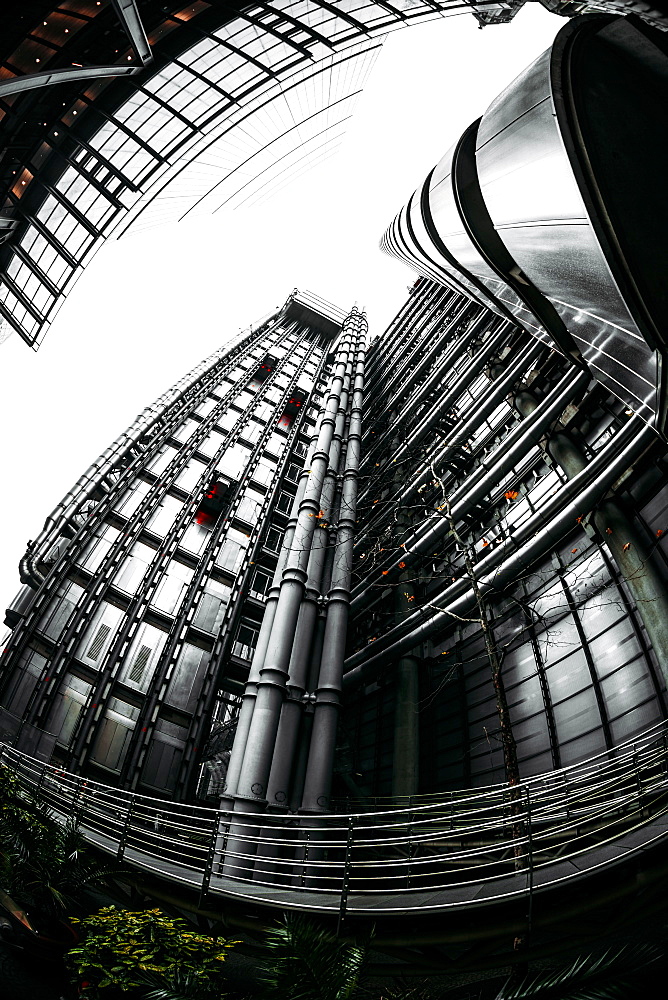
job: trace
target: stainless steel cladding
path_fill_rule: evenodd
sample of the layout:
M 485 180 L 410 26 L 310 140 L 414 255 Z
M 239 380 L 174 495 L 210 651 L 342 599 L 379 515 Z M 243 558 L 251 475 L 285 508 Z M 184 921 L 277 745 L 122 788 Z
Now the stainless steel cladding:
M 668 166 L 659 136 L 665 132 L 668 103 L 668 50 L 663 35 L 632 19 L 590 15 L 570 21 L 547 50 L 500 95 L 441 160 L 389 230 L 382 247 L 445 284 L 458 283 L 471 297 L 487 302 L 541 340 L 549 340 L 660 432 L 665 430 L 665 391 L 661 364 L 665 346 L 665 265 L 666 199 L 660 195 L 660 180 Z M 405 239 L 398 254 L 396 234 L 410 223 L 413 239 Z
M 536 318 L 527 311 L 511 288 L 489 265 L 471 238 L 456 194 L 457 182 L 455 160 L 460 143 L 450 149 L 436 166 L 422 192 L 422 212 L 428 229 L 435 244 L 440 244 L 444 253 L 448 253 L 451 261 L 458 264 L 468 275 L 469 281 L 485 292 L 497 312 L 510 318 L 515 317 L 530 332 L 542 339 L 545 335 Z

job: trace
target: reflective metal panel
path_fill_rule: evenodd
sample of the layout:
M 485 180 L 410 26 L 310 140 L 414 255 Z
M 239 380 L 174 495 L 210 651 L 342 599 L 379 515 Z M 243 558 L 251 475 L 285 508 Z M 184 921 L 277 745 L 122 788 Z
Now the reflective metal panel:
M 479 129 L 476 156 L 482 193 L 499 236 L 521 268 L 553 304 L 597 378 L 647 420 L 653 421 L 656 413 L 657 355 L 646 345 L 618 289 L 590 221 L 560 135 L 551 94 L 550 69 L 552 50 L 548 50 L 489 107 Z
M 430 232 L 425 222 L 425 200 L 428 196 L 429 177 L 421 192 L 416 192 L 409 201 L 407 208 L 407 223 L 411 227 L 416 245 L 430 248 L 429 252 L 437 263 L 439 275 L 436 280 L 462 291 L 476 301 L 492 309 L 500 315 L 506 315 L 500 310 L 496 298 L 477 286 L 466 271 L 454 266 L 454 262 L 445 255 L 443 245 L 439 245 L 433 238 L 433 224 Z
M 517 312 L 526 312 L 515 293 L 509 287 L 489 266 L 483 259 L 467 233 L 456 204 L 452 180 L 453 160 L 456 146 L 453 146 L 439 162 L 432 173 L 428 194 L 428 204 L 434 226 L 444 245 L 458 263 L 465 275 L 482 284 L 502 315 L 507 309 L 513 315 Z M 528 332 L 534 332 L 537 327 L 536 319 L 531 317 L 531 328 Z

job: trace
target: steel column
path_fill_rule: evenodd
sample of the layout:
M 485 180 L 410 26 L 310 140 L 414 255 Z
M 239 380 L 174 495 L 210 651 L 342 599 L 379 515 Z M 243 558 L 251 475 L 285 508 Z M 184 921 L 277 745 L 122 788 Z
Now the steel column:
M 273 625 L 258 682 L 258 691 L 236 794 L 253 803 L 264 804 L 279 716 L 288 677 L 288 670 L 299 609 L 307 580 L 307 570 L 312 540 L 320 507 L 321 492 L 328 463 L 348 357 L 352 346 L 353 325 L 349 321 L 344 327 L 337 353 L 337 361 L 303 499 L 300 504 L 294 535 L 283 572 Z
M 364 369 L 364 351 L 361 351 L 357 361 L 340 510 L 330 592 L 328 596 L 328 611 L 320 672 L 316 694 L 313 729 L 305 782 L 302 811 L 321 812 L 328 808 L 334 758 L 342 681 L 350 597 L 358 478 L 361 444 L 361 421 Z M 357 320 L 367 328 L 363 316 Z
M 350 386 L 354 358 L 350 354 L 346 367 L 346 374 L 341 393 L 334 434 L 332 439 L 329 462 L 322 489 L 307 571 L 308 577 L 296 627 L 287 683 L 287 695 L 281 710 L 267 792 L 268 807 L 287 808 L 288 793 L 303 707 L 303 697 L 306 691 L 309 658 L 317 616 L 328 538 L 327 524 L 331 521 L 335 490 L 350 396 Z
M 262 665 L 259 670 L 255 700 L 238 777 L 233 810 L 238 814 L 258 814 L 266 805 L 266 794 L 282 707 L 289 678 L 289 668 L 299 613 L 308 577 L 308 567 L 313 538 L 319 516 L 322 491 L 328 466 L 348 364 L 358 330 L 358 313 L 354 308 L 343 326 L 337 347 L 335 365 L 303 496 L 298 508 L 294 535 L 287 550 L 287 557 L 283 571 L 273 620 Z M 240 822 L 232 824 L 227 848 L 228 854 L 254 854 L 257 845 L 246 840 L 240 815 Z M 238 865 L 231 857 L 225 867 L 226 874 L 234 874 Z
M 265 605 L 265 610 L 241 704 L 236 731 L 225 783 L 225 798 L 231 798 L 236 793 L 257 694 L 257 688 L 273 625 L 280 591 L 280 585 L 294 535 L 298 512 L 307 486 L 310 461 L 315 443 L 314 441 L 307 456 L 304 470 L 301 474 L 289 521 L 283 540 L 272 582 Z

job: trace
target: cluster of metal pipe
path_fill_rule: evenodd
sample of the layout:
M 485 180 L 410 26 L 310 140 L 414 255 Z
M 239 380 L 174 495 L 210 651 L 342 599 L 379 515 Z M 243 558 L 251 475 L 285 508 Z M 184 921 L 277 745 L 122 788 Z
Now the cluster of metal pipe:
M 238 813 L 259 813 L 265 810 L 321 812 L 328 808 L 336 739 L 349 605 L 361 432 L 361 416 L 367 325 L 365 315 L 354 308 L 344 323 L 337 345 L 329 389 L 320 413 L 306 465 L 299 484 L 267 602 L 262 625 L 243 698 L 226 780 L 224 799 Z M 233 833 L 227 845 L 228 855 L 233 855 L 239 846 Z
M 515 533 L 500 544 L 477 563 L 479 589 L 484 593 L 497 591 L 556 545 L 566 536 L 583 512 L 591 511 L 654 439 L 652 430 L 633 417 L 629 422 L 593 460 L 574 476 L 538 511 L 526 520 Z M 373 647 L 373 651 L 361 650 L 346 660 L 346 686 L 357 684 L 382 661 L 392 660 L 430 636 L 453 614 L 465 614 L 475 603 L 475 591 L 468 580 L 462 579 L 445 585 L 433 603 L 446 610 L 421 609 L 406 617 L 401 624 L 387 631 Z

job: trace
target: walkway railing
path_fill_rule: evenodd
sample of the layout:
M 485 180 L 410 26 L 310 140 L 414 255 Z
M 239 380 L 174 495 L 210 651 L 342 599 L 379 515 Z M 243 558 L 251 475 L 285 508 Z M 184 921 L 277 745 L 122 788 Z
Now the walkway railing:
M 442 794 L 436 801 L 428 797 L 380 809 L 367 807 L 351 814 L 245 814 L 165 801 L 106 786 L 36 760 L 7 746 L 0 746 L 0 758 L 30 789 L 38 789 L 60 819 L 76 814 L 86 839 L 129 865 L 199 889 L 201 898 L 208 894 L 246 897 L 276 906 L 283 904 L 306 910 L 386 912 L 468 905 L 503 896 L 522 894 L 612 862 L 668 834 L 668 726 L 661 724 L 629 743 L 568 768 L 529 778 L 513 788 L 506 785 Z

